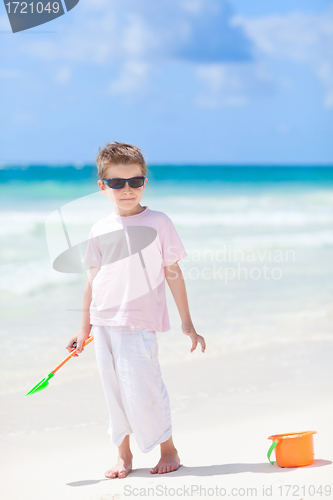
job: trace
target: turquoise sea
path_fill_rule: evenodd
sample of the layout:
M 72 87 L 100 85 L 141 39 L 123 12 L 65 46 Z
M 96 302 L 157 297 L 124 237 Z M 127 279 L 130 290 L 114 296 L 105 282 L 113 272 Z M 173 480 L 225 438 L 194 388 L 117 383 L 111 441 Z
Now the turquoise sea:
M 191 314 L 197 332 L 205 337 L 207 344 L 206 356 L 219 356 L 233 350 L 250 350 L 262 344 L 288 343 L 294 340 L 315 341 L 322 338 L 333 340 L 333 167 L 243 166 L 166 165 L 148 167 L 148 181 L 141 204 L 164 212 L 172 219 L 189 255 L 179 263 L 185 277 Z M 73 231 L 86 232 L 106 208 L 94 202 L 100 199 L 95 166 L 84 165 L 53 166 L 29 165 L 5 166 L 0 165 L 1 264 L 0 283 L 1 309 L 1 364 L 4 375 L 1 387 L 2 393 L 28 390 L 68 354 L 64 345 L 80 326 L 83 290 L 86 277 L 84 273 L 63 274 L 53 270 L 45 224 L 49 216 L 60 207 L 71 207 L 66 217 Z M 191 355 L 189 339 L 181 333 L 179 315 L 168 288 L 167 293 L 171 331 L 158 334 L 161 364 L 197 359 L 201 354 L 198 349 Z M 89 375 L 96 368 L 92 349 L 87 348 L 83 358 L 67 364 L 56 383 Z

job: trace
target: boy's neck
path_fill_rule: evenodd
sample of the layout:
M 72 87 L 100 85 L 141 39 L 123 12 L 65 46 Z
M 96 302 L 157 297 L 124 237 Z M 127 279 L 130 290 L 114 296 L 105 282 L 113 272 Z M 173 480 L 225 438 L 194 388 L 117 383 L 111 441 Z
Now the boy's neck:
M 129 210 L 125 210 L 120 208 L 116 205 L 115 204 L 115 208 L 114 212 L 118 215 L 122 217 L 124 217 L 136 215 L 140 213 L 146 209 L 139 204 Z

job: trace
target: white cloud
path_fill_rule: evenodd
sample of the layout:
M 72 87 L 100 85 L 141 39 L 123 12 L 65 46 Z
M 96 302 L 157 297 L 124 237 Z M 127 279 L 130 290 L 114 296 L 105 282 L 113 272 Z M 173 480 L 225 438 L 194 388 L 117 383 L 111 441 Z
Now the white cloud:
M 78 20 L 70 27 L 49 39 L 37 40 L 24 38 L 17 42 L 22 53 L 27 56 L 37 58 L 48 61 L 57 61 L 87 65 L 88 64 L 101 65 L 111 61 L 114 57 L 116 52 L 114 48 L 119 40 L 119 28 L 116 17 L 111 13 L 107 12 L 97 19 L 87 16 Z
M 150 47 L 154 40 L 153 34 L 150 31 L 149 27 L 140 15 L 133 13 L 129 13 L 127 17 L 127 24 L 122 28 L 121 37 L 122 51 L 129 57 L 144 58 L 148 57 Z
M 203 87 L 194 100 L 194 104 L 199 108 L 216 109 L 223 107 L 238 107 L 247 105 L 252 98 L 261 97 L 265 95 L 270 95 L 275 92 L 278 85 L 271 73 L 260 62 L 256 63 L 248 62 L 249 63 L 211 64 L 206 64 L 198 65 L 195 69 L 196 76 L 201 83 Z
M 114 80 L 110 84 L 109 89 L 111 94 L 130 94 L 137 90 L 144 88 L 144 83 L 148 84 L 148 73 L 150 67 L 148 63 L 135 60 L 127 60 L 123 66 L 120 73 L 119 77 Z
M 325 91 L 324 102 L 325 107 L 333 108 L 333 7 L 329 7 L 324 13 L 314 14 L 299 12 L 293 12 L 286 15 L 274 15 L 249 18 L 242 16 L 234 17 L 233 24 L 242 27 L 255 44 L 257 58 L 268 61 L 272 59 L 290 61 L 300 64 L 307 64 L 322 84 Z
M 183 10 L 189 12 L 193 14 L 200 14 L 205 7 L 205 1 L 203 0 L 183 0 L 181 3 L 181 8 L 182 6 Z
M 16 70 L 10 69 L 1 69 L 0 72 L 0 78 L 7 79 L 19 78 L 18 77 L 20 73 Z
M 333 64 L 327 61 L 320 63 L 316 69 L 317 74 L 323 85 L 325 89 L 325 98 L 324 103 L 327 108 L 333 108 Z
M 204 90 L 197 95 L 194 102 L 197 107 L 202 108 L 217 108 L 227 106 L 244 106 L 248 101 L 244 91 L 242 80 L 237 67 L 231 68 L 221 64 L 211 64 L 209 65 L 199 65 L 196 70 L 197 77 L 204 85 Z
M 69 67 L 63 67 L 59 69 L 56 75 L 56 81 L 61 84 L 65 84 L 66 83 L 70 80 L 71 74 Z
M 19 125 L 27 125 L 31 124 L 39 122 L 38 121 L 38 116 L 34 113 L 27 111 L 17 111 L 12 114 L 11 119 L 12 122 Z
M 104 13 L 109 5 L 114 2 L 111 1 L 113 0 L 88 0 L 84 1 L 81 1 L 80 5 L 80 9 L 82 9 L 86 11 L 100 11 Z
M 0 16 L 0 30 L 5 32 L 9 31 L 10 34 L 11 30 L 11 29 L 8 17 L 5 13 L 5 15 Z

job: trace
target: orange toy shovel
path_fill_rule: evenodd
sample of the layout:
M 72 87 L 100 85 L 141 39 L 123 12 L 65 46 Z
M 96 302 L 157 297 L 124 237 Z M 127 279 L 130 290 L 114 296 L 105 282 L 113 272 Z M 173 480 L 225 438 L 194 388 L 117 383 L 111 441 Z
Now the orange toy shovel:
M 76 352 L 75 348 L 64 360 L 41 381 L 23 397 L 33 394 L 42 390 L 49 386 L 49 380 L 53 377 L 57 370 L 58 370 L 68 361 L 73 357 Z M 87 345 L 92 341 L 94 337 L 90 336 L 83 344 L 83 348 Z M 74 347 L 75 342 L 72 346 Z

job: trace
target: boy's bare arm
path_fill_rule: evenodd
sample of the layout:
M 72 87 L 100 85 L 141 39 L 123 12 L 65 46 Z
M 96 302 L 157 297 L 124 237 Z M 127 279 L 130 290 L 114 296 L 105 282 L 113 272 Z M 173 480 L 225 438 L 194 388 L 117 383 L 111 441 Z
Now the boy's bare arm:
M 91 330 L 90 317 L 90 308 L 92 297 L 92 284 L 95 277 L 100 269 L 91 266 L 90 269 L 87 281 L 85 285 L 83 297 L 83 304 L 81 326 L 79 332 L 70 339 L 66 347 L 66 348 L 70 353 L 73 349 L 72 345 L 75 340 L 77 343 L 76 353 L 79 353 L 83 350 L 82 345 L 89 336 Z
M 191 337 L 192 343 L 191 352 L 196 349 L 198 341 L 201 345 L 203 353 L 206 347 L 205 341 L 202 336 L 197 334 L 193 325 L 189 310 L 188 302 L 184 278 L 178 262 L 164 268 L 165 272 L 165 277 L 177 306 L 181 319 L 183 333 Z
M 95 268 L 91 267 L 89 273 L 87 281 L 85 285 L 83 297 L 83 308 L 82 313 L 81 330 L 89 334 L 91 329 L 90 320 L 90 306 L 92 298 L 92 284 L 93 280 L 98 272 L 100 268 Z

